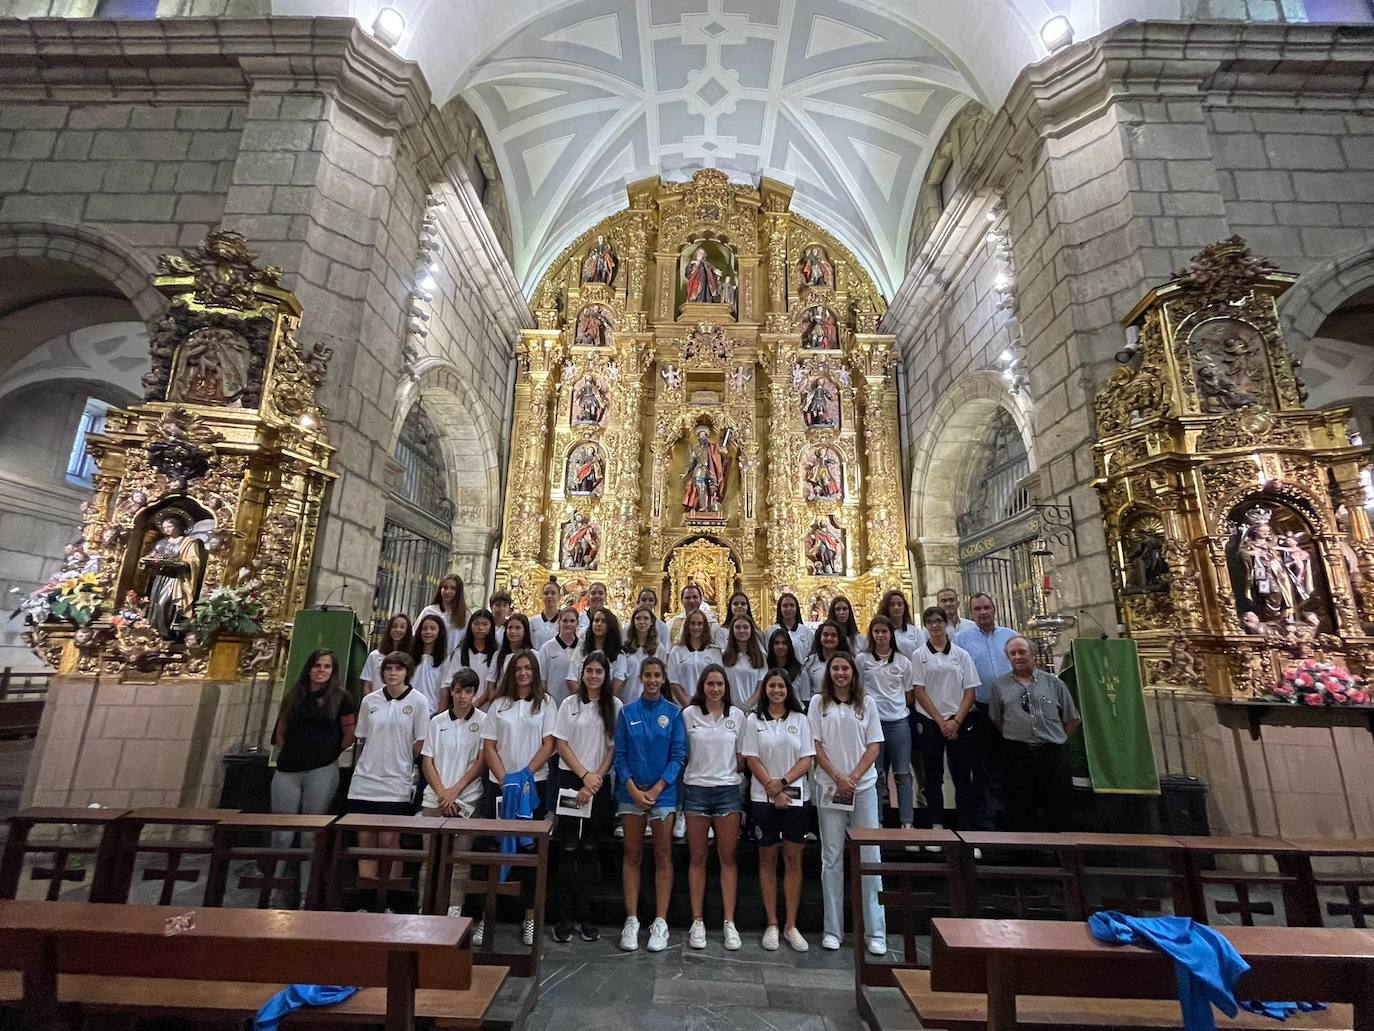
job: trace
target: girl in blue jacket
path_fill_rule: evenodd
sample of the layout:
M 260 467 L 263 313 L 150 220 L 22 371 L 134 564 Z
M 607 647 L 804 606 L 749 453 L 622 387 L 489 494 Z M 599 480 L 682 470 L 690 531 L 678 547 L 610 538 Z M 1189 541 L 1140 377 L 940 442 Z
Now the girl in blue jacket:
M 664 697 L 667 675 L 665 663 L 655 655 L 644 658 L 639 671 L 642 692 L 639 698 L 622 709 L 616 723 L 614 750 L 617 810 L 624 830 L 624 850 L 622 880 L 627 917 L 619 944 L 625 952 L 638 949 L 638 909 L 643 843 L 646 825 L 651 829 L 654 854 L 656 915 L 649 932 L 648 951 L 659 952 L 667 947 L 669 935 L 666 919 L 672 890 L 671 838 L 677 799 L 677 782 L 686 759 L 686 738 L 679 708 Z

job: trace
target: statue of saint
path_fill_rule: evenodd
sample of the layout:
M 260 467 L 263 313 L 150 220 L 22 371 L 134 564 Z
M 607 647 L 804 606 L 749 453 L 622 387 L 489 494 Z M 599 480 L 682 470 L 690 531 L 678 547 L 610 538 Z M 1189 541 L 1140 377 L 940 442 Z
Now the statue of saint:
M 809 572 L 813 575 L 843 575 L 845 562 L 843 530 L 836 521 L 834 516 L 830 516 L 814 523 L 807 535 L 804 543 Z
M 582 266 L 582 283 L 602 283 L 610 287 L 613 282 L 618 264 L 618 260 L 611 245 L 605 240 L 604 236 L 598 235 Z
M 175 378 L 167 400 L 213 405 L 232 405 L 240 401 L 250 385 L 251 373 L 251 357 L 249 343 L 237 333 L 221 327 L 204 327 L 193 332 L 182 345 L 179 360 L 179 374 Z
M 1271 524 L 1272 512 L 1268 507 L 1256 506 L 1245 513 L 1246 527 L 1239 531 L 1240 541 L 1236 551 L 1242 563 L 1245 597 L 1249 609 L 1257 612 L 1262 622 L 1277 622 L 1294 613 L 1296 597 L 1294 583 L 1286 566 L 1288 555 L 1276 537 Z
M 1169 574 L 1169 567 L 1163 555 L 1164 539 L 1162 535 L 1151 530 L 1144 530 L 1137 538 L 1128 559 L 1129 565 L 1127 572 L 1128 581 L 1126 591 L 1134 593 L 1152 593 L 1167 590 L 1168 586 L 1166 579 Z
M 171 510 L 160 513 L 158 526 L 162 535 L 140 561 L 155 573 L 149 595 L 147 614 L 149 621 L 160 637 L 170 640 L 180 636 L 176 625 L 190 614 L 198 595 L 206 557 L 205 542 L 214 520 L 204 520 L 191 528 L 189 518 L 179 511 Z
M 698 246 L 686 268 L 686 300 L 690 302 L 713 303 L 721 300 L 721 271 L 711 263 L 704 248 Z
M 568 459 L 566 481 L 568 493 L 583 496 L 593 496 L 602 494 L 605 473 L 603 460 L 600 450 L 595 444 L 585 443 L 574 449 Z
M 827 446 L 816 449 L 805 458 L 803 464 L 803 498 L 807 501 L 827 500 L 841 497 L 843 492 L 841 481 L 841 463 L 838 455 Z
M 691 514 L 709 513 L 716 514 L 720 512 L 725 495 L 725 447 L 712 442 L 707 426 L 699 425 L 694 432 L 695 442 L 689 451 L 687 467 L 683 477 L 686 483 L 683 498 L 683 507 Z
M 611 318 L 605 310 L 595 305 L 590 305 L 578 316 L 574 336 L 574 345 L 581 347 L 607 347 L 612 345 L 613 329 Z
M 801 392 L 802 414 L 805 428 L 810 429 L 822 428 L 835 429 L 839 427 L 840 421 L 839 399 L 837 390 L 826 376 L 815 376 L 805 383 Z
M 563 543 L 563 569 L 596 570 L 600 545 L 600 531 L 581 513 L 576 511 L 566 525 Z
M 603 426 L 608 414 L 608 400 L 605 391 L 593 375 L 585 375 L 577 384 L 574 390 L 572 405 L 572 424 L 576 426 L 587 425 Z
M 808 248 L 801 262 L 801 275 L 802 285 L 806 287 L 834 287 L 834 277 L 833 266 L 826 256 L 824 249 L 819 246 L 813 246 Z

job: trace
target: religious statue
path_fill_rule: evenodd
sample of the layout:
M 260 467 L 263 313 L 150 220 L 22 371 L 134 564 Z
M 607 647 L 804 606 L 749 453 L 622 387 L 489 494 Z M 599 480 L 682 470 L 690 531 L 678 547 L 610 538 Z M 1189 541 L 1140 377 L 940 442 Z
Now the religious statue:
M 572 398 L 572 416 L 571 421 L 573 426 L 605 426 L 609 413 L 609 402 L 608 391 L 595 375 L 589 373 L 581 378 L 574 387 Z
M 840 402 L 838 390 L 833 382 L 826 376 L 818 375 L 810 378 L 803 383 L 800 393 L 803 423 L 806 429 L 838 429 L 840 425 Z
M 729 275 L 722 277 L 720 291 L 720 301 L 729 307 L 738 318 L 738 286 Z
M 689 515 L 720 514 L 725 496 L 725 462 L 728 433 L 724 444 L 720 446 L 711 440 L 709 428 L 699 424 L 694 431 L 695 442 L 689 451 L 687 467 L 683 477 L 685 485 L 682 503 Z
M 1278 536 L 1278 546 L 1282 556 L 1283 566 L 1296 594 L 1298 607 L 1302 605 L 1310 599 L 1314 591 L 1314 582 L 1312 557 L 1299 544 L 1296 535 L 1290 533 Z
M 712 303 L 721 301 L 721 271 L 710 262 L 704 247 L 697 247 L 685 270 L 686 286 L 686 298 L 687 302 Z
M 803 499 L 809 502 L 813 501 L 837 499 L 843 497 L 842 474 L 842 463 L 837 453 L 829 447 L 819 447 L 804 456 L 802 468 L 803 480 Z
M 1293 615 L 1297 606 L 1297 592 L 1287 564 L 1293 561 L 1275 533 L 1271 524 L 1273 510 L 1256 504 L 1244 513 L 1244 525 L 1238 525 L 1226 551 L 1232 563 L 1232 576 L 1240 611 L 1255 611 L 1262 622 L 1275 622 Z
M 236 404 L 250 387 L 252 358 L 249 342 L 231 329 L 211 326 L 197 329 L 182 343 L 179 356 L 180 374 L 174 376 L 167 400 L 220 406 Z
M 844 574 L 845 564 L 845 551 L 844 532 L 833 515 L 815 522 L 806 535 L 804 545 L 809 574 L 819 576 L 840 576 Z
M 801 262 L 801 286 L 806 287 L 820 287 L 833 288 L 835 284 L 833 266 L 829 260 L 823 247 L 816 245 L 807 248 Z
M 600 283 L 610 286 L 613 282 L 618 265 L 618 261 L 613 248 L 602 235 L 598 235 L 582 265 L 581 279 L 583 283 Z
M 1199 325 L 1190 335 L 1189 342 L 1203 412 L 1219 413 L 1273 401 L 1271 380 L 1264 352 L 1263 338 L 1252 326 L 1235 319 L 1211 319 Z
M 834 349 L 839 347 L 838 326 L 833 312 L 822 306 L 815 306 L 809 309 L 800 327 L 802 347 L 810 349 Z
M 612 345 L 613 325 L 609 312 L 597 305 L 589 305 L 578 316 L 573 342 L 576 347 L 608 347 Z
M 600 546 L 600 531 L 594 524 L 590 523 L 585 515 L 576 511 L 565 525 L 562 543 L 562 567 L 566 569 L 595 570 Z
M 579 496 L 599 496 L 603 493 L 605 475 L 604 460 L 600 449 L 595 443 L 585 442 L 572 449 L 567 462 L 566 481 L 567 493 Z
M 214 524 L 214 520 L 203 520 L 193 525 L 188 516 L 179 510 L 167 509 L 156 517 L 161 536 L 140 561 L 155 574 L 148 596 L 147 619 L 162 639 L 171 640 L 179 636 L 178 624 L 190 615 L 198 596 L 206 558 L 205 543 Z
M 1167 578 L 1170 571 L 1163 554 L 1165 541 L 1161 533 L 1153 529 L 1143 529 L 1138 531 L 1127 559 L 1127 583 L 1125 589 L 1127 593 L 1156 593 L 1168 590 Z

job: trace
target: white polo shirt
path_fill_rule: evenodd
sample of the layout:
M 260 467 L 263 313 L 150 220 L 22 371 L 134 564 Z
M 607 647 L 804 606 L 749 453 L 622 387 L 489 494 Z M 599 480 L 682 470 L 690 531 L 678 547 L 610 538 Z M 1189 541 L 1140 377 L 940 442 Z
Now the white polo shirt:
M 857 659 L 863 682 L 865 697 L 873 701 L 877 707 L 880 720 L 890 722 L 906 719 L 909 712 L 906 700 L 906 692 L 911 687 L 912 668 L 908 659 L 899 652 L 893 654 L 891 662 L 881 660 L 866 652 L 860 654 Z
M 803 675 L 799 678 L 795 686 L 798 697 L 802 704 L 806 705 L 812 697 L 820 694 L 822 684 L 826 668 L 827 660 L 817 655 L 808 655 L 803 661 Z
M 669 635 L 668 639 L 670 649 L 678 643 L 685 624 L 686 613 L 677 613 L 669 622 Z M 709 638 L 714 642 L 714 636 L 719 627 L 718 623 L 708 615 L 707 620 L 707 630 Z
M 718 649 L 723 653 L 729 642 L 729 637 L 731 630 L 728 624 L 723 626 L 717 627 L 713 635 L 713 642 Z M 762 649 L 764 643 L 764 639 L 761 635 L 761 631 L 756 628 L 755 633 L 755 637 Z
M 884 739 L 876 707 L 871 701 L 865 704 L 862 717 L 858 716 L 853 705 L 848 703 L 825 705 L 822 697 L 818 694 L 811 699 L 808 711 L 814 741 L 824 745 L 831 765 L 843 773 L 850 771 L 858 764 L 869 744 L 882 743 Z M 871 764 L 856 785 L 861 789 L 877 783 L 875 764 Z M 816 776 L 818 782 L 834 787 L 834 780 L 817 763 Z
M 529 617 L 530 628 L 531 632 L 532 649 L 537 651 L 547 642 L 557 636 L 559 623 L 557 614 L 552 621 L 546 621 L 542 612 Z
M 547 695 L 553 701 L 555 709 L 568 694 L 566 682 L 575 661 L 580 645 L 576 640 L 572 645 L 564 646 L 556 636 L 539 648 L 538 657 L 541 678 L 544 683 Z
M 414 770 L 414 744 L 426 740 L 430 715 L 425 698 L 411 686 L 397 698 L 390 698 L 384 690 L 368 694 L 359 702 L 356 736 L 365 741 L 361 756 L 355 766 L 348 794 L 349 799 L 383 802 L 403 802 L 412 798 Z
M 755 713 L 750 713 L 746 721 L 740 752 L 741 756 L 758 758 L 769 774 L 769 779 L 780 778 L 788 773 L 801 758 L 816 755 L 810 721 L 805 713 L 789 712 L 784 719 L 762 719 Z M 754 777 L 751 781 L 750 792 L 751 801 L 768 802 L 764 783 Z M 795 783 L 801 790 L 800 801 L 809 801 L 809 778 L 804 776 Z
M 606 733 L 599 705 L 595 703 L 584 703 L 575 695 L 571 695 L 559 705 L 553 731 L 554 737 L 567 743 L 583 767 L 592 772 L 598 769 L 613 745 L 613 736 Z M 624 704 L 617 698 L 613 698 L 614 711 L 617 718 Z
M 795 629 L 786 630 L 792 642 L 794 652 L 799 660 L 803 660 L 812 650 L 814 643 L 814 631 L 803 623 L 799 622 Z M 775 623 L 764 632 L 765 649 L 774 632 L 779 629 L 783 629 L 780 624 Z
M 750 701 L 757 691 L 759 683 L 767 671 L 767 666 L 754 667 L 747 655 L 741 655 L 733 666 L 725 666 L 732 704 L 747 709 L 754 708 Z
M 431 604 L 422 609 L 415 621 L 416 627 L 424 617 L 432 615 L 437 617 L 444 623 L 446 630 L 446 646 L 449 653 L 456 651 L 461 644 L 466 629 L 464 625 L 452 623 L 448 614 L 444 613 L 437 605 Z
M 451 710 L 445 710 L 431 718 L 421 754 L 432 759 L 441 782 L 446 786 L 454 785 L 480 756 L 482 744 L 481 729 L 487 717 L 479 710 L 474 710 L 465 720 L 457 721 L 452 718 Z M 465 804 L 476 807 L 482 798 L 482 781 L 479 775 L 464 789 L 458 798 Z M 421 802 L 424 808 L 438 808 L 438 799 L 432 787 L 427 785 Z
M 742 709 L 732 705 L 727 713 L 717 717 L 704 713 L 697 706 L 689 705 L 681 712 L 686 733 L 688 756 L 683 778 L 685 784 L 700 787 L 717 787 L 741 784 L 741 774 L 738 768 L 738 756 L 746 715 Z
M 447 673 L 451 667 L 448 660 L 441 657 L 437 664 L 433 655 L 427 654 L 420 657 L 411 678 L 411 686 L 426 699 L 427 710 L 426 719 L 438 710 L 438 698 L 440 688 L 447 685 Z
M 898 651 L 910 660 L 916 649 L 925 644 L 927 637 L 924 628 L 914 623 L 909 623 L 905 629 L 894 629 L 893 634 L 894 643 Z
M 929 699 L 943 718 L 949 719 L 957 713 L 962 703 L 964 690 L 974 690 L 980 682 L 971 654 L 949 640 L 945 651 L 932 651 L 929 641 L 914 652 L 912 666 L 912 682 L 914 686 L 923 687 Z M 914 709 L 920 716 L 930 717 L 918 701 Z
M 376 690 L 381 690 L 384 685 L 381 674 L 381 664 L 386 655 L 380 650 L 373 649 L 367 657 L 360 679 L 363 686 L 363 693 L 366 694 Z
M 625 662 L 624 685 L 619 695 L 625 705 L 638 699 L 642 693 L 642 684 L 640 680 L 640 673 L 644 660 L 648 657 L 642 649 L 622 655 Z M 668 647 L 661 642 L 653 655 L 663 661 L 666 667 L 668 656 Z
M 477 674 L 479 681 L 479 693 L 487 687 L 496 678 L 496 659 L 497 651 L 493 650 L 490 655 L 477 651 L 469 652 L 469 660 L 465 665 L 461 660 L 461 651 L 454 654 L 444 687 L 451 683 L 452 676 L 459 668 L 468 668 Z
M 711 663 L 722 664 L 722 656 L 720 650 L 711 645 L 697 651 L 693 651 L 680 644 L 672 647 L 669 653 L 668 666 L 668 682 L 680 685 L 689 697 L 694 693 L 702 670 Z
M 482 739 L 495 741 L 501 762 L 507 773 L 527 767 L 546 737 L 552 736 L 558 707 L 547 697 L 538 712 L 533 711 L 531 701 L 505 698 L 490 703 L 482 731 Z M 533 772 L 535 781 L 547 780 L 549 766 L 546 762 Z M 489 780 L 499 786 L 500 782 L 493 771 L 488 771 Z

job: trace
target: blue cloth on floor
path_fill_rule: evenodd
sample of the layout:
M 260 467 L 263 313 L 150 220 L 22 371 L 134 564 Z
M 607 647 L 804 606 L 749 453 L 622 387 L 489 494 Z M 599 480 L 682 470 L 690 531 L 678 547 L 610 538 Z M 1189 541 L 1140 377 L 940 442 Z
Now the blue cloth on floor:
M 1322 1011 L 1328 1008 L 1324 1003 L 1303 1001 L 1295 1002 L 1282 1002 L 1247 1000 L 1238 1000 L 1240 1009 L 1253 1013 L 1270 1017 L 1283 1022 L 1291 1015 L 1295 1013 L 1302 1013 Z
M 503 780 L 497 811 L 498 818 L 506 820 L 532 820 L 536 806 L 539 788 L 532 773 L 525 767 L 516 772 L 506 774 Z M 526 836 L 504 835 L 498 840 L 501 853 L 510 854 L 521 848 L 530 848 L 533 844 L 533 838 Z M 505 881 L 509 872 L 509 865 L 500 868 L 500 880 Z
M 359 991 L 359 987 L 300 984 L 292 984 L 277 993 L 261 1006 L 254 1019 L 254 1031 L 276 1031 L 280 1020 L 288 1014 L 304 1007 L 328 1007 L 344 1001 Z
M 1230 943 L 1213 929 L 1184 917 L 1136 918 L 1114 911 L 1102 911 L 1089 916 L 1088 925 L 1095 939 L 1104 942 L 1152 946 L 1169 955 L 1175 962 L 1179 998 L 1185 1031 L 1215 1031 L 1216 1026 L 1211 1006 L 1215 1005 L 1231 1018 L 1239 1011 L 1233 990 L 1241 977 L 1250 967 Z

